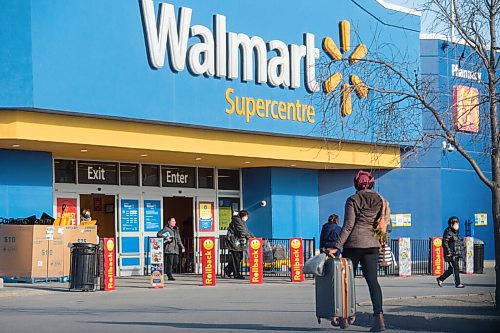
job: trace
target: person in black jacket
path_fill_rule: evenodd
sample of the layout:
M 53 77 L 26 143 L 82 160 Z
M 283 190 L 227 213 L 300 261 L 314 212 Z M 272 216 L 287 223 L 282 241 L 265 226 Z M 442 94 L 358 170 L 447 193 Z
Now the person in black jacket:
M 157 233 L 157 237 L 160 237 L 164 239 L 164 261 L 165 273 L 170 281 L 176 280 L 175 279 L 172 274 L 173 267 L 177 267 L 179 260 L 179 249 L 183 252 L 185 252 L 185 248 L 180 237 L 179 231 L 176 225 L 176 221 L 174 217 L 170 217 L 168 220 L 167 225 Z
M 338 224 L 339 223 L 339 219 L 338 215 L 333 214 L 328 217 L 328 222 L 323 225 L 320 236 L 320 251 L 325 253 L 327 248 L 333 248 L 337 240 L 342 229 Z M 341 254 L 338 251 L 337 254 Z
M 459 268 L 459 261 L 463 254 L 463 244 L 461 240 L 458 232 L 459 226 L 459 218 L 454 216 L 449 218 L 448 223 L 448 228 L 446 228 L 443 235 L 442 244 L 444 255 L 445 262 L 448 262 L 448 268 L 441 276 L 437 278 L 437 282 L 440 288 L 443 286 L 443 281 L 445 281 L 450 275 L 454 274 L 455 284 L 456 288 L 464 288 L 464 285 L 460 283 Z
M 241 273 L 241 261 L 243 257 L 243 251 L 246 251 L 248 239 L 254 237 L 254 236 L 248 229 L 246 222 L 250 216 L 246 210 L 241 210 L 237 215 L 233 216 L 232 220 L 228 228 L 228 232 L 226 238 L 226 245 L 229 251 L 230 257 L 230 262 L 224 269 L 225 274 L 230 278 L 233 273 L 235 279 L 244 279 Z

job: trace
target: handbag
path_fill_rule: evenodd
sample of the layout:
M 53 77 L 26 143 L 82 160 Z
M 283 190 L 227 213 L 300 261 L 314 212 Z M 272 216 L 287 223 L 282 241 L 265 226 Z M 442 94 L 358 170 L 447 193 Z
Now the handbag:
M 395 258 L 391 248 L 388 244 L 384 244 L 381 248 L 379 254 L 378 262 L 380 267 L 387 267 L 394 263 L 395 263 Z
M 373 224 L 373 231 L 375 236 L 378 240 L 382 248 L 386 244 L 388 237 L 388 226 L 391 226 L 389 232 L 392 231 L 392 226 L 390 218 L 390 210 L 388 201 L 383 198 L 383 197 L 379 195 L 382 201 L 382 207 L 378 217 Z
M 304 274 L 312 274 L 316 276 L 324 276 L 324 265 L 327 259 L 327 257 L 326 253 L 321 253 L 319 254 L 314 256 L 308 259 L 305 263 L 302 270 Z

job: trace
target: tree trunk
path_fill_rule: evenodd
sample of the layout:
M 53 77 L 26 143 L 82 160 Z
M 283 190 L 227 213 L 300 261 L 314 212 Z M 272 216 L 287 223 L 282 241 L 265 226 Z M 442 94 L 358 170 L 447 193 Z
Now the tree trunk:
M 494 238 L 495 260 L 495 273 L 496 277 L 495 300 L 495 310 L 500 313 L 500 250 L 500 187 L 496 186 L 496 181 L 495 185 L 492 191 L 492 202 L 493 220 Z M 500 171 L 496 169 L 494 172 L 498 173 Z

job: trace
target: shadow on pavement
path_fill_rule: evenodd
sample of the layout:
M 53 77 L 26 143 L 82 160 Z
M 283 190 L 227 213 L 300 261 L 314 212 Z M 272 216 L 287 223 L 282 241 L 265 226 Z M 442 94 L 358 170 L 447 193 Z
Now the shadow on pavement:
M 307 328 L 301 327 L 279 326 L 269 326 L 261 324 L 233 324 L 211 323 L 186 323 L 180 322 L 176 323 L 162 322 L 106 322 L 100 321 L 98 322 L 86 322 L 96 324 L 121 325 L 151 326 L 160 327 L 168 327 L 180 329 L 206 329 L 229 330 L 233 331 L 236 330 L 270 331 L 282 331 L 305 332 L 331 331 L 331 328 Z
M 489 314 L 483 307 L 481 315 L 488 317 L 479 318 L 463 317 L 459 314 L 452 317 L 436 317 L 428 318 L 423 315 L 410 315 L 384 314 L 385 322 L 387 329 L 414 331 L 428 331 L 451 332 L 462 332 L 466 333 L 475 332 L 492 332 L 497 331 L 500 324 L 500 317 L 493 318 L 488 315 L 495 316 L 492 309 Z M 372 323 L 372 313 L 361 312 L 356 314 L 356 326 L 370 327 Z M 447 307 L 430 307 L 431 309 L 424 307 L 411 307 L 409 311 L 418 311 L 427 312 L 442 313 Z M 465 314 L 463 306 L 462 311 L 457 313 Z

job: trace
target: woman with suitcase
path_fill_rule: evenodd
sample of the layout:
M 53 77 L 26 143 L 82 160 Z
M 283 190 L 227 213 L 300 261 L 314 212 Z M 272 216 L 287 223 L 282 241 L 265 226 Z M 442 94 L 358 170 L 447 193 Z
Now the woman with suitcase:
M 385 330 L 382 305 L 382 291 L 377 279 L 378 260 L 380 248 L 380 241 L 375 231 L 378 222 L 382 218 L 391 218 L 384 215 L 386 214 L 384 200 L 378 193 L 373 190 L 374 184 L 374 178 L 369 172 L 363 171 L 359 171 L 354 179 L 354 185 L 356 189 L 356 193 L 348 198 L 345 205 L 344 223 L 338 239 L 335 243 L 333 248 L 326 250 L 329 255 L 334 256 L 339 249 L 343 249 L 343 257 L 351 260 L 354 268 L 360 263 L 366 281 L 368 285 L 371 300 L 373 307 L 373 322 L 370 332 L 380 332 Z M 340 322 L 343 329 L 349 325 L 345 322 Z

